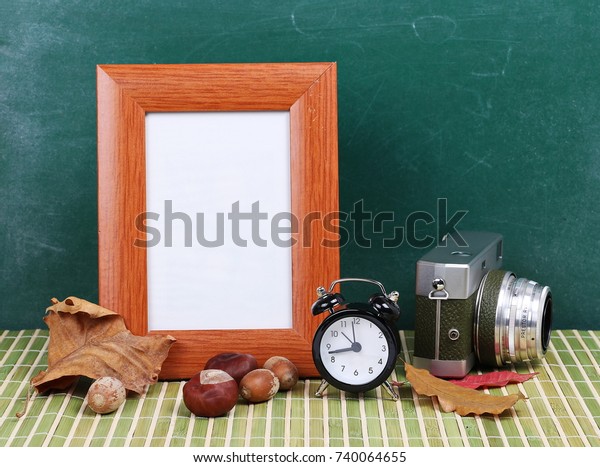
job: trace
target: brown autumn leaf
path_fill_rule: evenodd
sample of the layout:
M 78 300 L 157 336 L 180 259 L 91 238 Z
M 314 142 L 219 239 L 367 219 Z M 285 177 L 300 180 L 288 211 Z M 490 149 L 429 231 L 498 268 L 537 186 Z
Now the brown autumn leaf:
M 143 395 L 147 386 L 156 382 L 163 362 L 166 358 L 169 350 L 175 340 L 172 336 L 151 335 L 142 337 L 133 335 L 126 327 L 122 316 L 112 311 L 76 297 L 70 297 L 62 302 L 52 298 L 53 305 L 47 308 L 47 315 L 43 318 L 49 328 L 48 369 L 41 372 L 32 379 L 32 384 L 39 393 L 52 389 L 64 389 L 70 385 L 81 375 L 94 379 L 104 376 L 112 376 L 122 381 L 127 389 Z
M 417 368 L 405 362 L 406 377 L 415 391 L 421 395 L 436 396 L 443 412 L 455 412 L 462 416 L 470 414 L 499 414 L 511 407 L 520 399 L 525 399 L 524 394 L 519 393 L 502 396 L 491 395 L 472 389 L 459 386 L 431 375 L 427 370 Z

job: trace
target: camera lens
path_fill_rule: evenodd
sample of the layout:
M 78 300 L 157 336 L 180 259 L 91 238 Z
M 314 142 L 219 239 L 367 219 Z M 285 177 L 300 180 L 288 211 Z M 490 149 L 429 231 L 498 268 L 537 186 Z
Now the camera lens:
M 474 326 L 474 341 L 475 351 L 480 362 L 487 365 L 496 366 L 541 358 L 546 352 L 549 345 L 552 319 L 552 297 L 550 288 L 524 278 L 518 278 L 510 271 L 494 270 L 485 275 L 479 287 L 476 303 Z

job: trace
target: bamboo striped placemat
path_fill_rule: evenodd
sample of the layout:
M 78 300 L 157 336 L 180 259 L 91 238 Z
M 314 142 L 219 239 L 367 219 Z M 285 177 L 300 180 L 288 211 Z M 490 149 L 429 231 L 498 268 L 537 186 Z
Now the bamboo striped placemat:
M 319 380 L 301 380 L 292 391 L 279 394 L 267 403 L 251 405 L 241 401 L 227 416 L 207 419 L 191 415 L 182 401 L 183 382 L 161 382 L 150 387 L 145 396 L 129 398 L 115 413 L 104 415 L 94 414 L 83 401 L 90 381 L 82 379 L 66 392 L 34 396 L 24 417 L 16 418 L 15 413 L 22 410 L 30 379 L 46 367 L 48 330 L 0 331 L 0 446 L 85 446 L 300 447 L 502 446 L 507 447 L 600 446 L 600 331 L 554 330 L 549 351 L 542 362 L 524 364 L 512 369 L 521 372 L 539 371 L 536 377 L 522 384 L 488 390 L 494 394 L 505 394 L 519 390 L 528 397 L 500 416 L 461 416 L 441 412 L 435 399 L 416 395 L 409 386 L 399 387 L 400 399 L 395 403 L 379 388 L 362 395 L 348 394 L 329 387 L 324 398 L 314 397 Z M 412 361 L 413 332 L 400 331 L 403 349 L 402 359 Z M 399 381 L 404 381 L 404 370 L 399 364 L 393 377 Z

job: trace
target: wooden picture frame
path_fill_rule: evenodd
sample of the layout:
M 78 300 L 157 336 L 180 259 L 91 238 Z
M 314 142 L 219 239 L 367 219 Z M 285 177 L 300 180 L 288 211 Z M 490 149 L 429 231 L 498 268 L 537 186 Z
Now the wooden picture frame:
M 302 377 L 318 376 L 311 355 L 312 336 L 324 317 L 313 317 L 310 310 L 317 286 L 326 285 L 339 277 L 339 252 L 336 246 L 339 236 L 334 222 L 322 222 L 325 214 L 338 212 L 337 115 L 336 63 L 269 63 L 261 64 L 113 65 L 97 66 L 98 156 L 99 304 L 120 313 L 133 334 L 144 335 L 148 333 L 169 334 L 177 339 L 162 367 L 160 379 L 186 379 L 201 370 L 209 357 L 222 352 L 252 353 L 261 364 L 272 355 L 284 355 L 295 363 Z M 146 249 L 134 245 L 141 235 L 135 224 L 136 216 L 146 212 L 145 119 L 148 112 L 195 112 L 270 111 L 289 111 L 290 127 L 290 148 L 291 212 L 301 222 L 291 250 L 292 278 L 292 327 L 284 329 L 246 329 L 224 330 L 216 329 L 148 330 L 148 269 Z M 223 284 L 222 292 L 227 306 L 244 306 L 260 320 L 260 303 L 240 303 L 234 290 L 228 291 L 227 284 Z

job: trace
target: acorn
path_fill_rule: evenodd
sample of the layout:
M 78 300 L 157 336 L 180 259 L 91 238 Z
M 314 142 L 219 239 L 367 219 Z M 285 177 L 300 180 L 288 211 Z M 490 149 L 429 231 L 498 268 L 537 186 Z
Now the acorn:
M 277 377 L 280 383 L 279 390 L 285 391 L 291 389 L 298 382 L 299 374 L 297 367 L 287 358 L 280 356 L 273 356 L 264 363 L 263 367 L 272 371 Z
M 249 402 L 255 403 L 268 401 L 275 396 L 279 389 L 279 381 L 276 375 L 270 370 L 261 368 L 248 372 L 240 382 L 240 395 Z
M 108 377 L 102 377 L 93 382 L 90 386 L 86 397 L 88 406 L 95 412 L 99 414 L 106 414 L 117 410 L 124 402 L 126 398 L 126 390 L 124 385 L 118 378 Z

